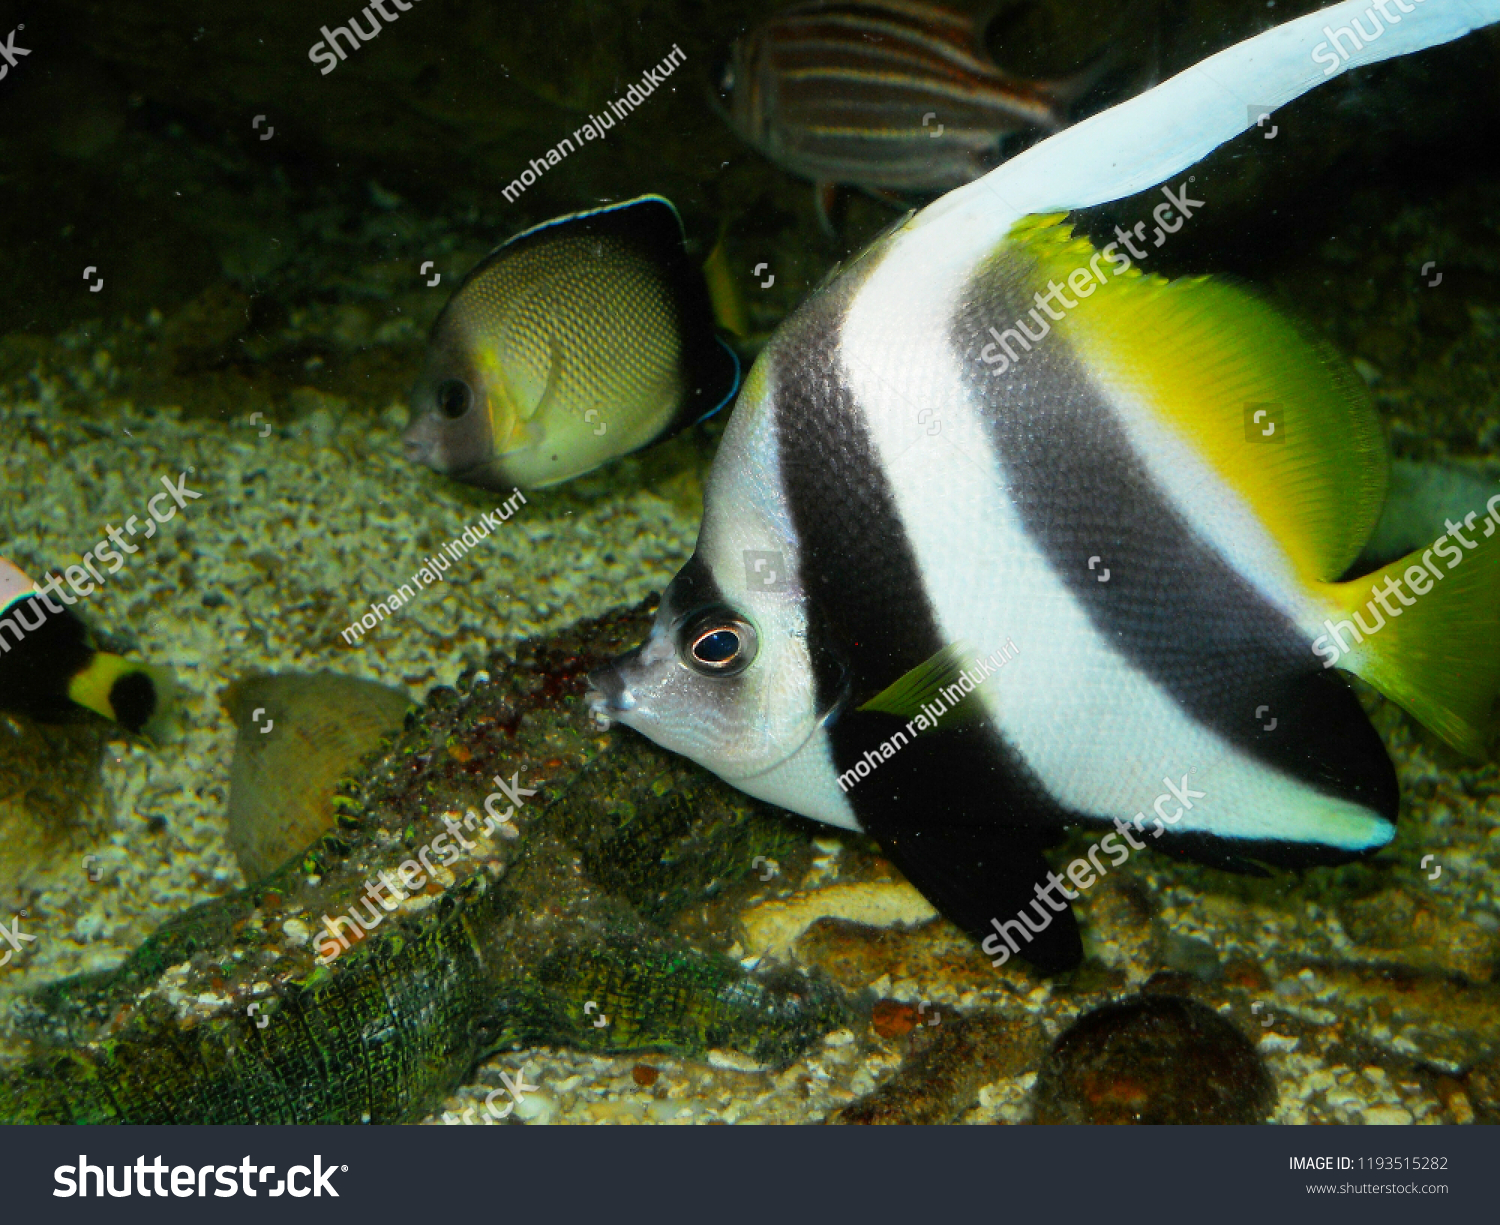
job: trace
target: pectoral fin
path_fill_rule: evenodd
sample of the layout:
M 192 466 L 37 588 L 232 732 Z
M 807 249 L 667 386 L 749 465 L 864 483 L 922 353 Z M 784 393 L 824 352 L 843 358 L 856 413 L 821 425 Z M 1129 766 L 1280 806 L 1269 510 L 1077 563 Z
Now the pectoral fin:
M 549 361 L 547 377 L 541 395 L 528 407 L 516 400 L 520 421 L 544 423 L 547 415 L 556 407 L 560 393 L 563 359 L 561 347 L 556 338 L 548 338 L 548 355 Z
M 937 727 L 950 727 L 982 719 L 985 711 L 982 702 L 972 691 L 953 705 L 943 700 L 942 691 L 959 682 L 965 665 L 976 653 L 969 644 L 961 641 L 950 645 L 902 676 L 857 709 L 891 714 L 910 719 L 924 712 L 939 711 Z
M 496 439 L 496 456 L 501 457 L 540 445 L 546 433 L 547 414 L 556 407 L 560 395 L 563 356 L 561 347 L 554 337 L 548 340 L 548 367 L 547 376 L 540 395 L 528 405 L 524 399 L 516 393 L 515 387 L 502 368 L 497 371 L 497 377 L 503 381 L 505 397 L 514 410 L 509 431 L 505 437 Z

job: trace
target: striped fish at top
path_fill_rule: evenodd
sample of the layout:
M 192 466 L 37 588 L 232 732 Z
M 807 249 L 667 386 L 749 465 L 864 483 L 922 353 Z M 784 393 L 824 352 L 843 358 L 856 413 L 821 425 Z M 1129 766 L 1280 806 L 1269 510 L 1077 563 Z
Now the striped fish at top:
M 937 193 L 974 180 L 1031 136 L 1063 127 L 1067 105 L 1096 81 L 1104 61 L 1072 80 L 1057 83 L 1029 82 L 999 69 L 984 48 L 981 29 L 973 17 L 912 0 L 801 3 L 771 18 L 735 43 L 719 82 L 720 99 L 735 132 L 774 163 L 817 184 L 842 184 L 898 193 Z
M 1323 80 L 1308 48 L 1368 0 L 1347 0 L 1232 47 L 1148 93 L 1055 136 L 891 230 L 784 322 L 751 369 L 713 465 L 696 552 L 664 594 L 650 638 L 593 677 L 595 711 L 695 760 L 746 792 L 814 819 L 869 833 L 928 900 L 994 954 L 1015 951 L 1046 973 L 1068 969 L 1083 956 L 1069 891 L 1042 854 L 1070 824 L 1098 827 L 1102 846 L 1162 846 L 1227 869 L 1340 862 L 1388 844 L 1399 810 L 1393 763 L 1353 692 L 1325 658 L 1328 633 L 1348 635 L 1351 649 L 1336 660 L 1463 752 L 1486 751 L 1500 682 L 1500 498 L 1473 507 L 1445 566 L 1424 549 L 1360 574 L 1351 568 L 1377 532 L 1389 478 L 1389 454 L 1366 389 L 1342 359 L 1248 292 L 1204 277 L 1169 282 L 1126 266 L 1070 233 L 1065 212 L 1168 182 L 1182 199 L 1187 168 L 1248 126 L 1243 96 L 1287 102 Z M 1364 64 L 1451 40 L 1500 18 L 1500 0 L 1417 8 L 1351 59 Z M 1013 640 L 1013 657 L 965 698 L 971 716 L 923 728 L 916 718 L 935 663 L 965 644 L 982 657 Z M 1381 595 L 1393 584 L 1427 563 L 1438 576 L 1398 605 Z M 1276 405 L 1279 441 L 1251 426 L 1254 405 Z M 849 774 L 874 749 L 881 766 Z

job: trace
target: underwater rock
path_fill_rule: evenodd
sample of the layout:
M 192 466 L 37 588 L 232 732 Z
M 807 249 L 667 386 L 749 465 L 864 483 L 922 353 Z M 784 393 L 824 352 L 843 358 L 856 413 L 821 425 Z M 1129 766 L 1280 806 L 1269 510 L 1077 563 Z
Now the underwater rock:
M 1491 1125 L 1500 1124 L 1500 1058 L 1490 1058 L 1470 1069 L 1465 1080 L 1466 1092 L 1461 1092 L 1449 1098 L 1449 1107 L 1459 1122 L 1476 1121 Z M 1465 1110 L 1469 1113 L 1467 1118 L 1463 1118 Z M 1463 1100 L 1456 1103 L 1455 1097 Z
M 1367 897 L 1348 900 L 1338 906 L 1338 915 L 1348 935 L 1371 960 L 1398 962 L 1417 970 L 1460 974 L 1473 982 L 1491 981 L 1500 962 L 1500 932 L 1480 925 L 1472 912 L 1465 911 L 1459 898 L 1424 896 L 1397 885 Z
M 259 880 L 334 827 L 334 785 L 398 726 L 411 703 L 405 692 L 363 679 L 327 671 L 316 673 L 252 674 L 227 688 L 222 700 L 236 727 L 235 749 L 230 771 L 227 838 L 247 880 Z
M 1161 942 L 1161 926 L 1157 919 L 1158 906 L 1143 882 L 1129 877 L 1117 876 L 1103 881 L 1093 892 L 1087 912 L 1088 925 L 1086 931 L 1089 951 L 1106 967 L 1124 974 L 1129 984 L 1136 985 L 1148 978 L 1158 962 L 1158 948 Z
M 1170 969 L 1207 981 L 1217 978 L 1221 972 L 1218 954 L 1212 945 L 1205 940 L 1170 932 L 1163 938 L 1161 958 L 1164 965 Z
M 824 918 L 842 919 L 870 927 L 917 926 L 936 918 L 936 909 L 914 888 L 903 879 L 836 884 L 763 903 L 739 916 L 747 953 L 784 958 L 810 925 Z
M 981 1087 L 1003 1077 L 1017 1075 L 1033 1067 L 1043 1048 L 1044 1034 L 1035 1018 L 1012 1018 L 993 1012 L 946 1018 L 936 1027 L 923 1026 L 918 1032 L 928 1040 L 917 1047 L 893 1077 L 863 1099 L 839 1111 L 827 1121 L 833 1124 L 886 1125 L 938 1124 L 951 1122 L 976 1101 Z
M 958 984 L 960 990 L 972 988 L 976 983 L 1002 984 L 1025 995 L 1036 986 L 1039 977 L 1015 959 L 996 970 L 973 942 L 947 921 L 938 920 L 910 930 L 878 928 L 831 916 L 815 921 L 796 943 L 792 951 L 798 964 L 818 967 L 847 991 L 855 992 L 888 976 L 892 981 L 945 982 Z
M 1280 1005 L 1304 1017 L 1327 1024 L 1336 1018 L 1346 1032 L 1380 1050 L 1385 1058 L 1414 1059 L 1451 1073 L 1495 1059 L 1500 1049 L 1500 988 L 1492 983 L 1473 983 L 1448 973 L 1418 971 L 1403 965 L 1363 965 L 1309 960 L 1287 966 L 1275 991 Z
M 31 1056 L 0 1075 L 0 1122 L 413 1122 L 458 1087 L 479 1059 L 500 1048 L 550 1044 L 594 1052 L 735 1050 L 762 1064 L 780 1064 L 847 1020 L 842 994 L 821 978 L 787 970 L 756 975 L 667 931 L 672 912 L 752 878 L 754 855 L 794 856 L 799 833 L 770 810 L 633 734 L 601 734 L 580 702 L 587 671 L 640 636 L 649 616 L 643 604 L 519 645 L 513 657 L 494 655 L 463 693 L 436 688 L 381 757 L 338 785 L 337 829 L 255 886 L 193 908 L 158 931 L 117 970 L 64 980 L 37 992 L 19 1023 Z M 591 870 L 610 846 L 630 849 L 604 859 L 611 871 L 607 886 Z M 681 852 L 705 842 L 721 849 L 716 856 Z
M 1253 1044 L 1236 1028 L 1205 1006 L 1176 996 L 1142 995 L 1097 1008 L 1081 1017 L 1058 1040 L 1042 1066 L 1034 1091 L 1035 1122 L 1115 1124 L 1222 1123 L 1246 1124 L 1263 1122 L 1277 1102 L 1272 1080 Z
M 920 1015 L 917 1007 L 894 999 L 883 999 L 876 1002 L 871 1011 L 871 1026 L 880 1037 L 888 1039 L 906 1037 L 920 1022 Z

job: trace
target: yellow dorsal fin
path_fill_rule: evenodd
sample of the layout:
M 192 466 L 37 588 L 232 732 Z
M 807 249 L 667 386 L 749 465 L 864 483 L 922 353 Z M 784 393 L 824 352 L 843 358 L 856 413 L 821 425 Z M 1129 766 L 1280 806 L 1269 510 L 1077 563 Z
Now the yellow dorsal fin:
M 1390 462 L 1383 434 L 1365 385 L 1332 347 L 1310 339 L 1274 309 L 1240 287 L 1202 277 L 1168 280 L 1119 265 L 1127 253 L 1112 243 L 1114 263 L 1054 216 L 1026 218 L 1012 230 L 1011 242 L 1037 259 L 1039 280 L 1058 282 L 1076 305 L 1057 326 L 1101 386 L 1146 405 L 1158 421 L 1189 442 L 1222 479 L 1250 505 L 1308 583 L 1339 578 L 1360 553 L 1377 520 L 1384 500 Z M 1070 279 L 1080 268 L 1087 271 L 1071 288 Z
M 750 331 L 747 312 L 729 263 L 725 243 L 725 236 L 728 227 L 726 222 L 720 229 L 718 240 L 702 266 L 717 326 L 736 337 L 747 337 Z

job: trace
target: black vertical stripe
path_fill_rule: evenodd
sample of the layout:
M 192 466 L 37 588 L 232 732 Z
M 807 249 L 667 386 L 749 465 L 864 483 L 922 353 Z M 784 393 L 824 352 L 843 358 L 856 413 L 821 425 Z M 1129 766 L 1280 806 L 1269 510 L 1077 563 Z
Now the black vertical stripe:
M 845 694 L 844 708 L 828 730 L 837 772 L 842 773 L 904 726 L 900 718 L 855 708 L 945 646 L 884 471 L 838 362 L 837 343 L 843 312 L 857 278 L 850 277 L 808 303 L 779 335 L 771 358 L 780 471 L 799 545 L 799 578 L 807 597 L 810 645 L 816 665 L 820 709 Z M 1046 880 L 1039 847 L 1055 839 L 1069 818 L 988 723 L 920 734 L 846 794 L 861 823 L 934 905 L 980 940 L 990 931 L 989 918 L 1008 919 L 1033 899 L 1033 886 Z M 1022 954 L 1049 971 L 1075 964 L 1082 949 L 1071 914 L 1065 912 Z

